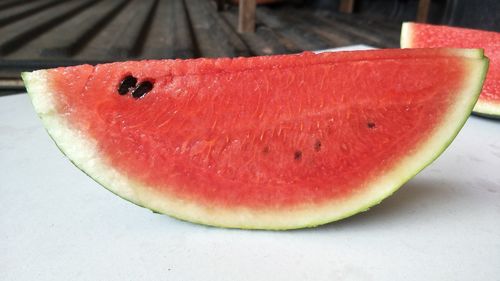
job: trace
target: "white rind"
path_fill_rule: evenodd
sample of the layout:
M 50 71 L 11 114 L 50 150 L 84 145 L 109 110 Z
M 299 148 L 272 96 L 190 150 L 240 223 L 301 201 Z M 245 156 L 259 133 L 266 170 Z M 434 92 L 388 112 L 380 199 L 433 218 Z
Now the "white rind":
M 413 33 L 412 30 L 412 23 L 408 22 L 403 22 L 401 32 L 400 42 L 401 48 L 411 48 L 413 39 L 412 38 Z
M 500 118 L 500 102 L 496 102 L 485 100 L 483 100 L 479 99 L 474 108 L 474 112 L 478 114 L 486 115 L 491 117 Z
M 467 119 L 478 97 L 484 77 L 487 61 L 480 59 L 464 59 L 469 65 L 469 75 L 456 99 L 456 103 L 450 106 L 441 123 L 421 146 L 412 153 L 404 158 L 391 170 L 368 184 L 362 192 L 343 200 L 330 201 L 320 205 L 295 207 L 291 209 L 275 211 L 267 210 L 253 210 L 245 208 L 227 208 L 203 205 L 181 200 L 172 196 L 155 192 L 154 188 L 133 180 L 111 166 L 97 148 L 96 142 L 72 128 L 65 118 L 58 115 L 55 109 L 53 97 L 55 96 L 50 87 L 44 71 L 24 73 L 23 77 L 34 106 L 48 132 L 64 154 L 82 170 L 115 194 L 134 203 L 171 216 L 188 221 L 210 225 L 235 228 L 266 229 L 288 229 L 310 227 L 338 220 L 368 209 L 390 195 L 441 154 L 454 138 Z

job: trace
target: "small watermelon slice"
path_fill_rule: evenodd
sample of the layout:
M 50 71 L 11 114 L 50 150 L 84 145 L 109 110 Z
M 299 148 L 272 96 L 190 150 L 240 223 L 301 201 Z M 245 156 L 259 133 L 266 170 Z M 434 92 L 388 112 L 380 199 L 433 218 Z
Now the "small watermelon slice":
M 434 48 L 438 47 L 473 48 L 480 48 L 484 49 L 485 54 L 490 60 L 490 64 L 486 80 L 484 84 L 482 93 L 474 109 L 474 113 L 484 116 L 494 118 L 500 118 L 500 33 L 489 31 L 476 30 L 464 28 L 405 22 L 402 27 L 401 40 L 401 48 Z
M 454 138 L 468 117 L 479 95 L 488 63 L 481 50 L 437 49 L 393 50 L 291 55 L 248 58 L 144 61 L 115 63 L 93 66 L 87 65 L 36 71 L 22 75 L 35 109 L 52 138 L 73 163 L 112 192 L 138 205 L 188 221 L 217 226 L 259 229 L 287 229 L 315 226 L 344 218 L 367 209 L 387 197 L 442 153 Z

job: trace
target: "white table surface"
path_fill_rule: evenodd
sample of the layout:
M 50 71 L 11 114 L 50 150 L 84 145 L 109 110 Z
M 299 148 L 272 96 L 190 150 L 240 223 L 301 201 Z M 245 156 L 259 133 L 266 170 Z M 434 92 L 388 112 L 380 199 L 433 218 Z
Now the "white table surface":
M 318 228 L 283 232 L 232 230 L 196 225 L 153 213 L 119 198 L 100 186 L 71 164 L 59 151 L 44 130 L 33 110 L 27 94 L 0 97 L 0 280 L 52 280 L 288 280 L 500 280 L 500 122 L 472 116 L 457 138 L 439 159 L 409 182 L 395 194 L 368 212 Z

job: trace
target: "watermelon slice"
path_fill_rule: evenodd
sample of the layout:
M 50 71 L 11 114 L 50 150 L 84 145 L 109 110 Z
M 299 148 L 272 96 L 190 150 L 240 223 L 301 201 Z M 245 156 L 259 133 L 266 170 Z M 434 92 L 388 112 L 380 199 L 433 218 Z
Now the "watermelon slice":
M 112 192 L 136 204 L 183 220 L 215 226 L 260 229 L 287 229 L 315 226 L 344 218 L 367 209 L 391 194 L 432 161 L 449 145 L 468 117 L 479 95 L 488 63 L 481 50 L 439 49 L 405 50 L 390 50 L 274 56 L 248 58 L 144 61 L 115 63 L 93 66 L 87 65 L 36 71 L 22 75 L 35 109 L 52 138 L 73 163 Z
M 494 118 L 500 118 L 500 33 L 496 32 L 469 29 L 463 28 L 405 22 L 402 27 L 401 42 L 401 48 L 420 48 L 445 47 L 468 48 L 483 48 L 486 56 L 490 58 L 490 64 L 486 80 L 484 84 L 482 93 L 474 109 L 474 113 L 484 116 Z

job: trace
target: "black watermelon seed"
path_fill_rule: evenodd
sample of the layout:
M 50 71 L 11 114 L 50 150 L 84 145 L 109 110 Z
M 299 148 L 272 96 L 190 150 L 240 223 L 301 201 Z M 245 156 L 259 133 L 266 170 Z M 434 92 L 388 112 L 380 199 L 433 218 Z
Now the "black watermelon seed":
M 143 97 L 146 93 L 150 92 L 153 88 L 153 84 L 149 81 L 146 81 L 142 82 L 136 87 L 132 93 L 132 96 L 137 99 Z
M 262 151 L 264 154 L 268 154 L 270 150 L 268 146 L 267 146 L 265 147 L 264 147 Z
M 294 155 L 294 159 L 297 160 L 301 160 L 302 156 L 302 151 L 298 150 L 296 151 L 295 151 Z
M 128 75 L 130 76 L 126 76 L 121 82 L 118 88 L 118 93 L 121 95 L 123 95 L 127 94 L 130 90 L 136 86 L 137 80 L 135 77 Z
M 315 145 L 314 143 L 314 147 L 315 151 L 320 151 L 321 149 L 322 144 L 320 140 L 316 140 Z
M 368 122 L 367 125 L 368 128 L 372 129 L 376 127 L 375 123 L 371 122 Z

